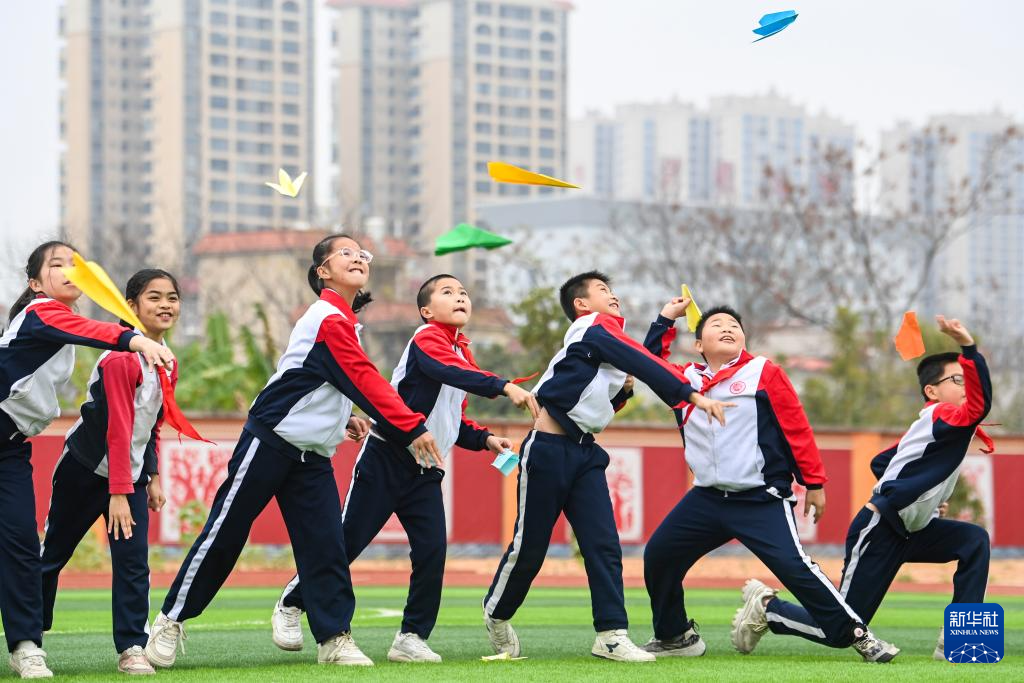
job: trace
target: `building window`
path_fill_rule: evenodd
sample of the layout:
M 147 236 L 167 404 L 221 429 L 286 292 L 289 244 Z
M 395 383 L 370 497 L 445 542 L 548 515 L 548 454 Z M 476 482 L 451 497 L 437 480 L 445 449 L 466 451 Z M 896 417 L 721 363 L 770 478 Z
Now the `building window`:
M 210 43 L 215 46 L 223 46 L 225 47 L 229 45 L 229 39 L 227 35 L 222 33 L 216 32 L 210 32 Z
M 492 34 L 492 30 L 489 25 L 485 24 L 480 24 L 476 26 L 475 31 L 476 35 L 481 36 L 489 36 Z
M 211 117 L 210 122 L 211 129 L 216 130 L 227 130 L 229 126 L 229 119 L 222 117 Z
M 539 150 L 539 157 L 543 159 L 551 159 L 555 158 L 555 149 L 548 147 L 540 147 Z
M 221 159 L 211 159 L 211 170 L 216 171 L 225 171 L 225 172 L 229 170 L 229 164 L 227 160 Z
M 477 63 L 475 66 L 475 73 L 478 75 L 491 75 L 492 71 L 492 65 L 485 63 Z
M 229 65 L 229 60 L 227 54 L 215 53 L 210 54 L 210 65 L 216 67 L 223 67 Z
M 210 85 L 213 87 L 228 87 L 229 79 L 225 76 L 219 75 L 210 75 Z
M 475 112 L 478 114 L 492 114 L 492 106 L 490 103 L 478 102 L 475 105 Z
M 554 11 L 545 9 L 541 9 L 539 12 L 539 17 L 540 21 L 547 23 L 554 23 L 555 19 L 555 15 Z
M 229 185 L 228 181 L 219 179 L 215 179 L 210 181 L 210 191 L 214 193 L 223 193 L 229 191 Z
M 273 29 L 273 24 L 271 20 L 264 18 L 251 17 L 242 15 L 236 16 L 236 27 L 240 29 L 263 31 L 269 31 Z
M 475 190 L 477 194 L 491 194 L 492 188 L 492 183 L 485 181 L 477 181 L 475 184 Z
M 543 50 L 539 50 L 539 56 L 541 61 L 548 62 L 555 62 L 555 55 L 554 51 L 550 50 Z
M 299 146 L 291 144 L 284 144 L 281 148 L 283 156 L 295 157 L 299 156 Z
M 527 67 L 517 67 L 499 66 L 499 76 L 503 78 L 524 79 L 529 79 L 532 71 Z
M 529 28 L 502 26 L 499 29 L 499 36 L 502 38 L 506 38 L 518 40 L 530 40 L 532 35 Z
M 551 43 L 555 42 L 555 34 L 549 31 L 544 31 L 540 33 L 539 38 L 542 43 Z
M 489 16 L 493 14 L 493 9 L 491 4 L 486 2 L 477 2 L 475 6 L 476 12 L 478 15 L 485 16 Z
M 257 50 L 264 52 L 273 52 L 273 40 L 265 38 L 257 38 L 246 36 L 236 36 L 236 47 L 243 49 Z
M 545 89 L 543 88 L 539 90 L 539 95 L 540 99 L 545 100 L 555 100 L 555 94 L 554 90 L 550 89 Z
M 281 89 L 283 95 L 290 96 L 299 96 L 301 91 L 300 84 L 296 82 L 285 81 L 281 83 Z
M 288 33 L 299 33 L 299 24 L 297 21 L 287 20 L 283 20 L 281 24 L 283 32 Z
M 210 13 L 210 21 L 211 25 L 216 26 L 227 26 L 229 22 L 228 21 L 228 16 L 225 12 L 215 11 Z
M 555 133 L 554 129 L 550 128 L 539 128 L 539 136 L 541 140 L 553 140 L 555 137 Z
M 229 105 L 229 100 L 227 97 L 219 96 L 210 96 L 210 104 L 211 108 L 216 109 L 227 109 Z
M 211 213 L 215 213 L 220 214 L 228 213 L 230 209 L 230 205 L 228 202 L 220 200 L 210 201 L 209 208 Z
M 286 115 L 295 116 L 299 116 L 299 107 L 297 104 L 289 103 L 282 103 L 282 113 Z
M 477 122 L 475 125 L 475 132 L 483 134 L 490 134 L 492 130 L 491 124 L 487 122 Z
M 236 143 L 236 152 L 243 154 L 250 154 L 267 155 L 272 154 L 273 148 L 272 144 L 268 143 L 248 141 L 239 139 Z
M 493 52 L 492 45 L 485 43 L 477 43 L 475 46 L 475 53 L 479 56 L 490 56 Z
M 486 142 L 477 142 L 475 145 L 475 151 L 479 154 L 490 154 L 492 149 L 491 144 Z
M 295 124 L 286 123 L 281 125 L 282 134 L 285 136 L 294 137 L 299 135 L 299 126 Z
M 281 45 L 282 51 L 286 54 L 300 54 L 300 47 L 298 42 L 294 41 L 282 41 Z
M 503 46 L 499 47 L 499 54 L 502 59 L 509 59 L 530 60 L 530 50 L 527 48 L 518 48 Z
M 532 8 L 513 5 L 501 5 L 499 12 L 500 17 L 504 18 L 528 21 L 532 19 Z
M 229 147 L 229 141 L 224 138 L 210 138 L 210 146 L 211 150 L 216 151 L 228 151 Z
M 283 73 L 288 74 L 299 74 L 299 64 L 295 62 L 285 61 L 281 63 Z
M 262 113 L 270 113 L 272 110 L 272 104 L 270 101 L 258 100 L 251 100 L 239 98 L 236 102 L 236 110 L 239 112 Z
M 273 217 L 273 207 L 269 205 L 257 205 L 245 203 L 239 203 L 236 207 L 237 214 L 243 216 Z
M 295 220 L 299 218 L 299 207 L 292 205 L 288 205 L 281 208 L 281 217 L 284 219 L 288 219 Z
M 540 69 L 538 73 L 541 81 L 553 81 L 555 78 L 555 74 L 554 70 L 548 69 Z

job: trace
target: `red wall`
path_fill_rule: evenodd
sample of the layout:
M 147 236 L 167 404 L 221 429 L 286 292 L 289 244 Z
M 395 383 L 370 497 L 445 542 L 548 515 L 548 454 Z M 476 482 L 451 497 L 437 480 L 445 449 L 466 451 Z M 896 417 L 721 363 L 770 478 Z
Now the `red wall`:
M 658 430 L 628 432 L 634 443 L 631 447 L 608 447 L 620 465 L 610 483 L 617 504 L 616 511 L 625 544 L 635 544 L 647 539 L 688 488 L 688 471 L 677 447 Z M 491 456 L 456 449 L 449 470 L 446 495 L 451 543 L 500 544 L 507 542 L 512 532 L 502 524 L 514 506 L 515 487 L 490 466 Z M 991 456 L 973 456 L 972 481 L 992 516 L 987 525 L 994 530 L 993 545 L 1024 547 L 1024 501 L 1015 484 L 1024 480 L 1024 454 L 998 452 Z M 189 496 L 206 497 L 208 506 L 216 487 L 225 475 L 223 464 L 234 444 L 231 439 L 218 439 L 220 445 L 212 451 L 204 444 L 189 442 L 180 445 L 174 437 L 162 441 L 161 470 L 169 498 L 177 496 L 178 506 Z M 850 448 L 826 447 L 821 452 L 830 482 L 826 486 L 828 510 L 818 529 L 804 529 L 802 535 L 808 542 L 843 544 L 851 515 L 867 497 L 865 491 L 855 491 Z M 42 530 L 49 499 L 50 478 L 62 447 L 62 437 L 54 433 L 32 439 L 37 519 Z M 287 543 L 287 535 L 275 502 L 258 517 L 250 538 L 255 543 Z M 357 450 L 353 443 L 343 444 L 333 462 L 341 498 L 346 495 Z M 177 514 L 151 514 L 150 540 L 161 543 L 179 542 L 174 529 L 161 528 L 161 523 L 170 527 L 177 523 Z M 561 517 L 551 540 L 557 544 L 566 540 L 566 521 Z M 387 527 L 382 542 L 402 541 L 401 533 L 394 524 Z M 1010 449 L 1015 449 L 1018 440 L 1011 440 Z M 632 533 L 622 526 L 634 524 Z M 193 466 L 206 462 L 207 468 Z

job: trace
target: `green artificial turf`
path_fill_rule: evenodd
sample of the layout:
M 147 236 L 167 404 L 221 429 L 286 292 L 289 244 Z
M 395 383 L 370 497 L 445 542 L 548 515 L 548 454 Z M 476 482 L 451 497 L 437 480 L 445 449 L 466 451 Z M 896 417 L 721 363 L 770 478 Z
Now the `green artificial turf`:
M 851 650 L 830 649 L 796 638 L 766 634 L 753 655 L 739 656 L 729 645 L 729 623 L 739 603 L 739 590 L 687 590 L 688 613 L 698 621 L 709 650 L 703 658 L 670 658 L 647 664 L 626 664 L 595 659 L 589 653 L 593 640 L 588 590 L 535 588 L 513 622 L 519 634 L 526 660 L 514 662 L 481 662 L 480 656 L 492 654 L 482 625 L 480 603 L 484 589 L 453 588 L 445 590 L 438 625 L 428 642 L 446 660 L 441 666 L 387 663 L 386 654 L 399 623 L 406 592 L 403 588 L 357 587 L 358 606 L 352 630 L 357 643 L 377 664 L 368 669 L 316 665 L 316 646 L 307 630 L 305 650 L 297 653 L 280 652 L 271 642 L 269 620 L 279 589 L 224 589 L 204 615 L 187 623 L 186 650 L 173 669 L 158 672 L 162 681 L 298 681 L 343 677 L 360 680 L 487 681 L 630 681 L 653 680 L 850 681 L 959 680 L 967 676 L 995 680 L 1024 680 L 1024 597 L 989 596 L 989 600 L 1003 605 L 1006 616 L 1006 660 L 996 665 L 953 665 L 931 659 L 948 595 L 891 592 L 872 624 L 877 634 L 903 649 L 899 657 L 890 665 L 867 665 Z M 109 680 L 118 676 L 111 634 L 109 591 L 67 590 L 59 594 L 53 631 L 46 635 L 44 646 L 56 676 L 66 680 Z M 644 590 L 626 590 L 633 640 L 643 644 L 651 634 L 649 605 Z M 161 589 L 153 594 L 154 616 L 164 595 Z

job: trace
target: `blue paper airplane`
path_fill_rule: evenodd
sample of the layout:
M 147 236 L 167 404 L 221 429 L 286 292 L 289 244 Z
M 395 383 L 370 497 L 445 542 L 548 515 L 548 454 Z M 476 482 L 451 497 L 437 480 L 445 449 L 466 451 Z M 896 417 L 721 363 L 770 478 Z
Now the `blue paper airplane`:
M 766 14 L 759 21 L 759 27 L 754 29 L 753 32 L 761 37 L 752 42 L 757 42 L 777 33 L 781 31 L 796 20 L 798 13 L 794 10 L 788 10 L 779 12 Z

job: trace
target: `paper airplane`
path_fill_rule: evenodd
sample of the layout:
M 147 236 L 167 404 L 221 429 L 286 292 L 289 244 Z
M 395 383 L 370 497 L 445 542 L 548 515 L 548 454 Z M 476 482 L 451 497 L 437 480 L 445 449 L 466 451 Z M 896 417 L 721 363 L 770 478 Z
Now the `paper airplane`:
M 702 314 L 692 295 L 687 285 L 683 284 L 681 287 L 681 295 L 686 298 L 691 299 L 685 310 L 687 325 L 690 332 L 696 332 L 697 327 L 701 319 Z
M 781 31 L 796 20 L 798 13 L 793 9 L 784 11 L 766 14 L 759 19 L 759 27 L 752 30 L 753 32 L 761 37 L 752 42 L 758 42 Z
M 108 312 L 129 323 L 139 330 L 146 331 L 143 325 L 116 286 L 101 266 L 94 262 L 84 260 L 79 253 L 73 252 L 73 266 L 62 269 L 66 277 L 80 289 L 86 296 Z
M 308 173 L 304 172 L 292 180 L 287 172 L 283 168 L 279 168 L 279 183 L 265 182 L 266 185 L 272 188 L 282 195 L 293 198 L 297 197 Z
M 507 652 L 503 652 L 498 654 L 489 656 L 482 656 L 480 661 L 518 661 L 526 659 L 526 657 L 513 657 Z
M 488 171 L 492 179 L 498 182 L 518 184 L 539 185 L 556 187 L 580 189 L 579 186 L 542 174 L 533 172 L 502 162 L 488 162 Z
M 461 223 L 451 230 L 438 237 L 435 246 L 435 255 L 439 256 L 453 252 L 475 248 L 495 249 L 512 243 L 512 240 L 506 238 L 466 223 Z
M 903 360 L 907 361 L 919 357 L 925 353 L 925 346 L 918 321 L 914 311 L 908 311 L 904 315 L 900 328 L 894 339 L 895 347 Z

